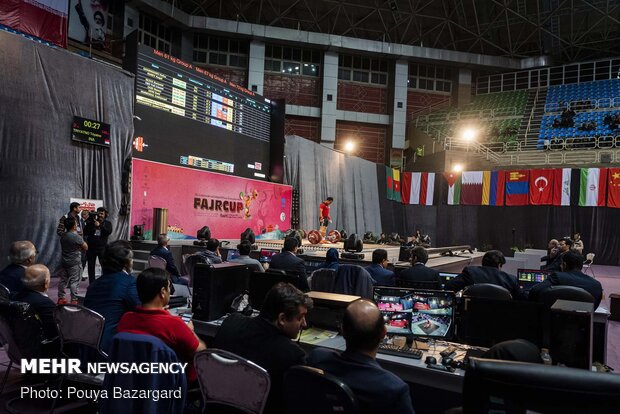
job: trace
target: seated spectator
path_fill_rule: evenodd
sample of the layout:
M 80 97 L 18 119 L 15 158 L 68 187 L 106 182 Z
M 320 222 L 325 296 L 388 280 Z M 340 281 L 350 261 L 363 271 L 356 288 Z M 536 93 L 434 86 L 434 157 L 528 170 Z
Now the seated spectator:
M 58 337 L 58 332 L 57 327 L 53 317 L 53 313 L 56 305 L 48 296 L 47 293 L 50 283 L 50 271 L 46 266 L 39 264 L 29 266 L 26 270 L 22 281 L 24 286 L 22 290 L 14 295 L 13 300 L 30 304 L 34 313 L 36 313 L 41 321 L 45 338 L 49 340 Z
M 595 298 L 594 306 L 594 310 L 599 307 L 602 297 L 602 286 L 597 280 L 581 272 L 583 264 L 583 256 L 576 252 L 572 251 L 568 251 L 561 254 L 561 269 L 551 274 L 546 280 L 535 285 L 531 289 L 529 295 L 529 300 L 538 301 L 542 292 L 551 286 L 573 286 L 581 288 L 589 292 Z
M 247 265 L 250 269 L 256 271 L 261 272 L 265 271 L 261 263 L 257 260 L 250 257 L 249 255 L 252 249 L 252 243 L 248 240 L 243 240 L 237 246 L 240 256 L 236 258 L 231 260 L 232 263 L 238 263 Z
M 513 340 L 508 340 L 494 345 L 481 356 L 484 358 L 499 360 L 542 364 L 541 351 L 534 343 L 523 339 L 517 339 Z
M 248 317 L 237 313 L 229 315 L 224 321 L 218 331 L 212 347 L 229 351 L 250 360 L 268 371 L 271 379 L 271 389 L 264 413 L 279 413 L 283 411 L 281 397 L 283 376 L 288 369 L 295 365 L 305 364 L 306 357 L 304 351 L 293 341 L 306 325 L 305 317 L 308 309 L 312 307 L 312 299 L 290 284 L 278 283 L 267 294 L 258 317 Z
M 281 270 L 295 274 L 299 276 L 300 288 L 305 291 L 309 290 L 305 265 L 304 260 L 295 256 L 298 249 L 298 242 L 296 238 L 290 237 L 285 239 L 282 252 L 277 254 L 272 257 L 269 267 L 270 269 Z
M 385 323 L 379 310 L 375 304 L 365 299 L 359 299 L 348 305 L 343 316 L 342 327 L 342 333 L 346 342 L 346 350 L 342 352 L 330 349 L 317 347 L 308 355 L 308 365 L 321 369 L 332 375 L 336 376 L 352 390 L 359 404 L 360 412 L 364 414 L 385 413 L 394 413 L 405 414 L 414 412 L 408 385 L 397 376 L 381 367 L 376 360 L 376 356 L 379 344 L 386 335 Z
M 159 257 L 163 258 L 166 262 L 166 269 L 171 276 L 172 283 L 184 285 L 188 285 L 188 281 L 182 278 L 180 273 L 178 269 L 175 264 L 174 258 L 168 247 L 170 239 L 165 232 L 158 235 L 157 241 L 159 246 L 150 252 L 150 255 Z
M 584 244 L 580 237 L 580 233 L 579 232 L 575 232 L 572 239 L 573 243 L 572 248 L 574 250 L 578 253 L 582 255 L 583 255 Z
M 335 248 L 329 248 L 327 252 L 326 253 L 326 261 L 317 268 L 317 269 L 321 269 L 325 268 L 328 269 L 337 270 L 339 266 L 339 254 L 337 249 Z
M 553 128 L 557 128 L 561 127 L 561 120 L 559 118 L 555 118 L 553 122 L 552 128 L 553 126 Z
M 16 241 L 11 244 L 9 255 L 9 259 L 11 263 L 0 272 L 0 284 L 1 284 L 8 288 L 11 294 L 18 292 L 23 289 L 24 286 L 22 280 L 25 273 L 25 269 L 34 264 L 37 252 L 33 243 L 29 241 Z
M 445 285 L 445 289 L 457 292 L 470 285 L 484 283 L 494 284 L 506 288 L 511 294 L 515 298 L 519 296 L 519 286 L 516 277 L 500 270 L 506 262 L 503 253 L 497 250 L 490 250 L 485 253 L 482 259 L 482 266 L 468 266 L 463 269 L 462 273 L 450 280 Z
M 137 293 L 142 304 L 133 311 L 126 312 L 119 321 L 117 332 L 125 332 L 137 334 L 151 335 L 160 339 L 176 353 L 179 360 L 189 363 L 189 369 L 187 373 L 189 382 L 196 381 L 196 373 L 192 365 L 194 353 L 207 349 L 205 343 L 195 334 L 192 321 L 186 325 L 180 317 L 171 315 L 166 309 L 170 299 L 171 280 L 166 271 L 162 269 L 150 268 L 140 273 L 137 278 Z
M 542 261 L 546 262 L 545 265 L 549 265 L 555 258 L 558 254 L 559 252 L 559 244 L 558 240 L 554 239 L 551 239 L 548 244 L 547 253 L 547 255 L 542 257 L 541 260 Z
M 218 264 L 223 262 L 219 249 L 220 245 L 219 239 L 211 238 L 206 242 L 206 248 L 204 252 L 199 252 L 210 260 L 212 264 Z
M 412 249 L 412 266 L 409 268 L 402 271 L 398 276 L 403 280 L 414 282 L 441 282 L 439 275 L 439 271 L 425 266 L 428 260 L 428 254 L 425 248 L 418 246 Z
M 366 269 L 375 282 L 375 285 L 386 286 L 396 286 L 396 277 L 393 271 L 386 269 L 389 263 L 387 251 L 384 249 L 377 249 L 373 251 L 372 258 L 372 264 L 366 267 Z
M 101 340 L 101 348 L 107 353 L 110 349 L 112 339 L 117 330 L 117 326 L 124 313 L 135 309 L 140 303 L 136 288 L 136 278 L 131 275 L 133 263 L 133 252 L 128 241 L 119 240 L 108 244 L 105 248 L 103 256 L 103 275 L 88 287 L 84 302 L 85 306 L 102 315 L 106 319 Z
M 545 270 L 555 271 L 559 271 L 561 267 L 561 256 L 572 248 L 573 241 L 570 238 L 566 237 L 560 240 L 558 244 L 558 250 L 556 254 L 551 261 L 547 261 L 547 265 L 543 266 L 542 269 Z

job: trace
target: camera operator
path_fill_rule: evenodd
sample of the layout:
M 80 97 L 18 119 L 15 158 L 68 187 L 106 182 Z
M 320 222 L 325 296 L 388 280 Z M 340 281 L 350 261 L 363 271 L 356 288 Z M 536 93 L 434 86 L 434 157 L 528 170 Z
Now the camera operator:
M 86 223 L 84 231 L 89 248 L 87 254 L 89 285 L 95 281 L 95 267 L 96 259 L 99 258 L 100 265 L 102 264 L 103 253 L 108 241 L 108 237 L 112 231 L 112 226 L 111 222 L 107 220 L 108 212 L 104 207 L 98 207 L 96 214 L 91 213 Z

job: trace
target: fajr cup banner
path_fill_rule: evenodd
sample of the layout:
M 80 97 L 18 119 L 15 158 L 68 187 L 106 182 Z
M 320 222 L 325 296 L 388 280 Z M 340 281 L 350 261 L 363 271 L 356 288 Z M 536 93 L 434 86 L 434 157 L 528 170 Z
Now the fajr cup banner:
M 290 186 L 202 171 L 184 167 L 168 165 L 134 158 L 132 170 L 132 195 L 131 226 L 144 225 L 144 234 L 146 239 L 152 239 L 153 208 L 168 208 L 168 234 L 171 239 L 195 239 L 197 231 L 204 226 L 209 226 L 213 238 L 222 239 L 239 239 L 241 233 L 249 227 L 258 235 L 267 232 L 289 229 L 292 203 L 292 187 Z

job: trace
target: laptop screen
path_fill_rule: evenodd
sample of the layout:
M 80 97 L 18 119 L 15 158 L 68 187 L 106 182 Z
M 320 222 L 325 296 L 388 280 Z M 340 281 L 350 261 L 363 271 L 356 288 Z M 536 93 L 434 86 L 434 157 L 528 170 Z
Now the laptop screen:
M 444 338 L 451 336 L 454 325 L 455 294 L 452 292 L 416 289 L 380 287 L 374 287 L 373 292 L 373 297 L 386 322 L 388 334 L 412 335 L 421 337 Z
M 227 255 L 226 261 L 230 261 L 239 257 L 240 255 L 239 250 L 235 249 L 230 249 L 232 250 L 228 250 Z
M 458 276 L 458 273 L 452 273 L 444 272 L 440 272 L 439 275 L 442 285 L 444 285 L 450 280 Z
M 524 282 L 535 283 L 543 282 L 551 273 L 550 271 L 535 269 L 517 269 L 517 276 L 520 283 Z
M 274 255 L 279 253 L 279 250 L 271 249 L 262 249 L 260 250 L 260 254 L 259 261 L 262 263 L 269 263 Z

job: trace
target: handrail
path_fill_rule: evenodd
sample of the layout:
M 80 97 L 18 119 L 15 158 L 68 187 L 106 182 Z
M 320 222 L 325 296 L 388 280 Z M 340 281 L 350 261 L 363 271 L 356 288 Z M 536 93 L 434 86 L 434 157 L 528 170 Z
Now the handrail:
M 577 99 L 566 102 L 561 102 L 564 104 L 560 106 L 560 102 L 554 102 L 546 103 L 544 111 L 545 114 L 560 112 L 569 107 L 571 107 L 576 111 L 585 111 L 599 109 L 603 109 L 620 108 L 620 97 L 601 97 L 603 98 L 589 99 Z

